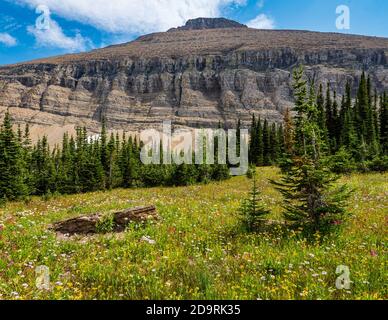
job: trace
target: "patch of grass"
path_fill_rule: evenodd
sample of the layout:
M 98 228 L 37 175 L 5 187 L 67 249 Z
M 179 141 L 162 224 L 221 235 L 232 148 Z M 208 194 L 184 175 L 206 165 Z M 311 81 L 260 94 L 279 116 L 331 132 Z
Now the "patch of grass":
M 115 224 L 114 219 L 114 215 L 112 214 L 107 214 L 102 217 L 101 218 L 96 225 L 96 232 L 104 234 L 109 233 L 114 231 Z
M 252 181 L 244 177 L 236 177 L 227 181 L 205 185 L 174 188 L 122 189 L 104 192 L 59 197 L 45 201 L 38 198 L 31 198 L 29 202 L 7 203 L 0 211 L 0 299 L 258 299 L 388 299 L 387 280 L 387 248 L 388 174 L 355 174 L 344 177 L 340 183 L 346 183 L 356 190 L 351 199 L 349 209 L 353 215 L 342 227 L 342 231 L 335 237 L 308 242 L 302 238 L 298 230 L 290 231 L 279 226 L 257 234 L 248 234 L 240 231 L 238 210 L 241 200 L 247 197 Z M 155 204 L 162 219 L 156 222 L 151 222 L 140 228 L 131 227 L 119 236 L 100 234 L 89 239 L 69 240 L 59 240 L 48 227 L 55 222 L 85 214 L 116 211 L 130 207 Z M 270 219 L 282 220 L 282 197 L 273 189 L 268 180 L 277 178 L 278 170 L 273 168 L 257 168 L 258 183 L 264 203 L 271 211 Z M 35 268 L 41 264 L 50 268 L 51 291 L 40 291 L 35 286 Z M 335 285 L 337 276 L 336 267 L 344 264 L 350 268 L 351 290 L 338 290 Z M 143 236 L 155 240 L 155 245 L 142 240 Z

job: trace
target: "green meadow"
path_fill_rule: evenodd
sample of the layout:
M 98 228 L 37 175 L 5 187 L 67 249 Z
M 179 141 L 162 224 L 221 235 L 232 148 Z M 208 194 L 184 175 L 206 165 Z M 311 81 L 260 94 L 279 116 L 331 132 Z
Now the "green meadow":
M 382 174 L 354 174 L 341 178 L 340 183 L 345 183 L 355 190 L 349 202 L 349 219 L 343 223 L 338 233 L 324 239 L 317 235 L 315 239 L 306 241 L 298 230 L 286 230 L 277 225 L 257 233 L 242 232 L 238 210 L 241 200 L 246 197 L 251 187 L 251 180 L 245 177 L 235 177 L 226 181 L 194 186 L 173 188 L 116 189 L 112 191 L 53 197 L 46 199 L 36 197 L 27 202 L 8 203 L 0 208 L 0 299 L 215 299 L 388 299 L 387 247 L 388 203 L 388 173 Z M 132 207 L 155 204 L 161 219 L 144 225 L 131 224 L 123 233 L 66 238 L 58 236 L 49 229 L 52 223 L 87 214 L 112 212 Z M 282 197 L 267 180 L 279 177 L 277 168 L 257 168 L 257 175 L 265 206 L 272 211 L 270 219 L 282 220 Z M 48 266 L 50 273 L 50 290 L 38 289 L 36 285 L 36 270 L 37 266 Z M 336 268 L 342 265 L 350 269 L 350 289 L 337 289 L 336 284 Z M 143 241 L 145 237 L 155 241 Z

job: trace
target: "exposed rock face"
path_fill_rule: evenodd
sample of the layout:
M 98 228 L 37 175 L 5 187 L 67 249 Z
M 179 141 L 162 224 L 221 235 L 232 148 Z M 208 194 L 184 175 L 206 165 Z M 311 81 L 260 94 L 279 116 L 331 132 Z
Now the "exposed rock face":
M 190 30 L 196 30 L 211 29 L 234 28 L 247 28 L 247 26 L 234 21 L 223 18 L 196 18 L 198 19 L 194 19 L 188 20 L 185 26 L 171 29 L 168 31 L 181 30 L 179 31 Z
M 281 111 L 292 106 L 291 71 L 300 63 L 306 65 L 307 76 L 318 84 L 328 82 L 341 96 L 347 80 L 354 80 L 364 69 L 370 74 L 379 91 L 388 89 L 388 39 L 338 34 L 295 31 L 256 30 L 237 26 L 228 21 L 200 19 L 188 23 L 186 27 L 169 32 L 147 35 L 129 43 L 81 54 L 69 55 L 34 61 L 0 68 L 0 114 L 9 106 L 15 119 L 21 123 L 29 122 L 33 125 L 60 128 L 81 125 L 95 132 L 99 131 L 100 121 L 103 115 L 111 128 L 132 131 L 152 126 L 158 127 L 163 120 L 172 120 L 176 126 L 201 127 L 216 127 L 220 121 L 227 126 L 234 126 L 239 117 L 248 124 L 254 112 L 272 121 L 281 121 Z

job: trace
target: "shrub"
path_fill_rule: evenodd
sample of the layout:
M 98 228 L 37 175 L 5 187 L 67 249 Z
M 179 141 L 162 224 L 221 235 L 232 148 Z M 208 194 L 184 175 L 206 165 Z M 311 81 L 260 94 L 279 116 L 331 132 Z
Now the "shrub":
M 339 174 L 348 174 L 353 172 L 358 169 L 352 157 L 351 153 L 346 150 L 345 148 L 341 148 L 337 153 L 332 156 L 328 157 L 327 162 L 328 167 L 330 168 L 332 172 Z
M 250 165 L 246 174 L 247 178 L 249 179 L 253 179 L 256 174 L 256 166 L 252 165 Z
M 388 171 L 388 156 L 384 156 L 380 157 L 377 157 L 367 163 L 366 165 L 369 169 L 371 171 L 379 172 L 383 172 Z
M 109 214 L 101 218 L 101 220 L 97 223 L 96 228 L 96 232 L 99 233 L 103 233 L 103 234 L 112 232 L 114 229 L 115 225 L 114 218 L 113 214 Z

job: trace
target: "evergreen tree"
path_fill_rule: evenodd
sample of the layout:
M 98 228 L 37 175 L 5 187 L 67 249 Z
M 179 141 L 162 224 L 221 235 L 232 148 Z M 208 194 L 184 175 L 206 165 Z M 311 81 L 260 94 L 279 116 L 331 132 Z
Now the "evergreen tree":
M 108 189 L 112 189 L 115 188 L 121 184 L 120 177 L 121 176 L 120 171 L 118 164 L 118 155 L 117 144 L 113 133 L 112 132 L 107 146 L 107 155 L 108 167 L 106 179 Z
M 23 141 L 22 145 L 25 150 L 26 148 L 26 151 L 31 151 L 31 145 L 32 143 L 30 137 L 30 130 L 28 122 L 25 126 L 25 129 L 23 137 Z
M 63 194 L 70 194 L 74 192 L 73 177 L 73 161 L 70 150 L 69 136 L 68 133 L 64 133 L 62 140 L 62 147 L 60 157 L 60 164 L 58 170 L 58 175 L 60 178 L 58 182 L 58 191 Z
M 372 114 L 373 124 L 375 135 L 376 140 L 377 148 L 380 148 L 380 144 L 379 146 L 380 140 L 379 120 L 378 103 L 379 96 L 378 98 L 378 96 L 377 89 L 375 89 L 374 92 L 372 108 Z
M 349 81 L 346 84 L 345 95 L 342 100 L 341 109 L 339 113 L 339 117 L 338 121 L 339 125 L 339 136 L 338 140 L 339 156 L 343 155 L 345 154 L 345 150 L 350 153 L 351 157 L 354 159 L 360 159 L 360 146 L 359 137 L 356 131 L 355 122 L 356 124 L 356 112 L 354 108 L 352 108 L 351 85 Z
M 255 116 L 256 115 L 253 115 L 250 133 L 250 138 L 251 136 L 250 142 L 249 153 L 250 163 L 255 164 L 253 165 L 259 166 L 263 165 L 263 131 L 261 122 L 260 117 L 257 122 Z
M 264 217 L 268 215 L 271 212 L 265 208 L 261 202 L 259 190 L 257 186 L 257 181 L 256 174 L 254 171 L 252 182 L 252 187 L 248 198 L 243 200 L 239 211 L 241 215 L 241 219 L 244 227 L 247 232 L 251 232 L 256 230 L 256 228 L 260 226 L 260 223 Z
M 105 181 L 104 170 L 101 161 L 101 155 L 100 153 L 101 151 L 99 143 L 99 139 L 93 142 L 95 143 L 91 143 L 89 147 L 89 154 L 92 154 L 91 158 L 89 158 L 89 162 L 91 178 L 88 183 L 89 183 L 90 188 L 86 188 L 90 191 L 104 190 L 105 186 Z
M 197 172 L 197 181 L 200 183 L 208 183 L 211 179 L 212 173 L 212 169 L 210 164 L 209 166 L 206 155 L 207 149 L 207 138 L 203 136 L 199 138 L 198 144 L 202 144 L 203 148 L 203 157 L 202 161 L 203 163 L 196 166 Z M 238 149 L 240 148 L 238 145 Z
M 385 91 L 384 93 L 380 100 L 380 112 L 379 116 L 380 128 L 380 139 L 381 149 L 383 153 L 383 154 L 388 155 L 388 96 Z
M 47 138 L 45 135 L 43 138 L 38 141 L 32 153 L 33 173 L 34 177 L 35 189 L 35 193 L 38 195 L 44 195 L 52 193 L 56 190 L 55 183 L 55 169 Z
M 263 131 L 263 135 L 262 133 L 263 139 L 263 164 L 266 166 L 268 166 L 272 164 L 271 153 L 271 134 L 268 122 L 266 119 L 264 122 Z
M 225 180 L 229 178 L 230 178 L 230 171 L 228 165 L 224 163 L 220 163 L 220 160 L 218 156 L 219 152 L 220 144 L 220 140 L 218 136 L 216 136 L 214 140 L 214 149 L 216 157 L 215 162 L 212 166 L 211 174 L 212 180 L 219 181 Z M 190 182 L 195 174 L 195 173 L 190 170 L 190 169 L 183 167 L 181 168 L 177 168 L 177 170 L 181 170 L 186 173 L 187 177 Z M 225 150 L 226 151 L 227 149 L 227 145 Z
M 241 119 L 238 119 L 236 133 L 236 150 L 237 156 L 240 156 L 240 151 L 241 137 L 240 139 L 241 133 Z
M 283 124 L 281 124 L 278 126 L 277 139 L 278 139 L 279 153 L 278 160 L 280 159 L 283 153 L 285 153 L 285 144 L 284 133 Z
M 295 141 L 295 129 L 294 125 L 293 118 L 289 109 L 287 108 L 284 114 L 284 146 L 285 152 L 289 155 L 293 153 L 294 149 Z
M 34 179 L 32 172 L 33 168 L 32 167 L 32 160 L 31 156 L 32 150 L 32 143 L 30 137 L 30 131 L 28 122 L 25 126 L 21 145 L 22 147 L 22 160 L 24 165 L 25 173 L 25 180 L 27 187 L 27 194 L 30 195 L 34 193 L 35 192 Z
M 352 106 L 351 89 L 351 85 L 349 81 L 347 81 L 345 90 L 345 94 L 342 101 L 340 113 L 339 117 L 340 119 L 340 126 L 342 127 L 345 118 L 345 114 L 351 110 Z
M 23 139 L 23 134 L 21 129 L 21 125 L 19 124 L 18 123 L 17 132 L 17 141 L 20 147 L 21 145 L 22 147 Z
M 333 113 L 332 106 L 333 108 L 333 103 L 331 97 L 330 89 L 330 85 L 328 82 L 327 86 L 326 97 L 325 105 L 326 117 L 326 125 L 328 136 L 328 141 L 327 139 L 329 150 L 332 151 L 333 147 L 333 139 L 334 133 L 333 135 L 334 130 L 333 126 L 334 122 Z
M 280 148 L 278 135 L 278 131 L 275 123 L 273 123 L 271 127 L 270 138 L 270 154 L 271 162 L 272 164 L 276 164 L 278 161 L 280 153 Z
M 256 155 L 257 141 L 256 125 L 256 119 L 254 114 L 253 114 L 251 123 L 250 132 L 249 151 L 249 159 L 250 163 L 255 164 L 256 162 L 256 158 L 255 160 Z
M 257 166 L 261 166 L 264 165 L 264 142 L 263 127 L 262 122 L 260 116 L 256 124 L 256 129 L 257 141 L 256 158 L 255 156 Z
M 332 152 L 336 152 L 338 150 L 338 146 L 340 137 L 340 130 L 341 130 L 340 126 L 339 111 L 337 99 L 337 94 L 335 90 L 333 96 L 332 117 L 332 129 L 331 127 L 332 132 L 330 133 L 331 139 L 331 146 Z
M 19 199 L 25 197 L 28 193 L 28 186 L 26 182 L 26 175 L 25 164 L 23 160 L 23 154 L 21 146 L 13 131 L 11 117 L 8 110 L 6 111 L 3 123 L 0 129 L 0 201 Z
M 352 109 L 347 109 L 342 116 L 342 121 L 341 119 L 342 125 L 341 124 L 340 142 L 340 146 L 344 147 L 351 153 L 353 158 L 358 158 L 359 146 L 357 135 L 354 125 L 354 117 L 352 113 Z
M 324 142 L 326 146 L 330 146 L 329 141 L 327 125 L 326 118 L 325 101 L 323 91 L 323 86 L 324 85 L 320 84 L 317 98 L 317 102 L 318 116 L 317 114 L 318 119 L 317 121 L 322 133 L 323 142 Z
M 324 156 L 322 152 L 322 135 L 320 127 L 318 123 L 318 109 L 310 91 L 310 96 L 307 95 L 307 83 L 304 79 L 304 72 L 302 67 L 294 71 L 294 85 L 296 120 L 296 138 L 294 150 L 289 159 L 291 165 L 284 170 L 281 182 L 273 182 L 282 194 L 285 200 L 285 218 L 297 226 L 302 226 L 307 231 L 325 231 L 329 230 L 335 225 L 337 220 L 342 220 L 345 214 L 344 203 L 348 195 L 346 187 L 342 186 L 336 189 L 331 185 L 336 181 L 336 177 L 330 172 L 329 168 L 325 165 Z
M 364 140 L 363 141 L 372 148 L 372 151 L 374 151 L 376 138 L 376 134 L 374 126 L 372 111 L 370 101 L 370 80 L 367 80 L 364 72 L 363 71 L 361 78 L 359 87 L 357 95 L 356 114 L 356 127 L 359 132 L 360 141 Z
M 105 116 L 102 120 L 102 127 L 100 137 L 100 149 L 101 163 L 103 167 L 105 173 L 105 177 L 109 177 L 109 170 L 110 172 L 109 163 L 109 159 L 107 145 L 107 133 Z
M 76 138 L 77 143 L 76 150 L 76 155 L 74 164 L 77 169 L 77 176 L 79 185 L 78 185 L 80 192 L 87 192 L 100 190 L 104 189 L 105 185 L 105 179 L 103 167 L 101 161 L 101 156 L 100 152 L 99 141 L 88 141 L 86 129 L 84 128 L 78 128 Z
M 195 166 L 184 163 L 183 164 L 176 166 L 173 175 L 174 186 L 183 186 L 192 185 L 196 183 L 198 179 L 198 175 Z M 217 175 L 218 173 L 218 169 L 220 169 L 220 166 L 216 165 L 214 169 L 213 176 L 215 180 L 222 180 L 222 177 L 218 177 Z
M 126 141 L 125 133 L 123 136 L 122 143 L 120 151 L 119 159 L 120 163 L 120 169 L 122 177 L 122 186 L 125 188 L 131 187 L 133 184 L 133 175 L 131 162 L 132 158 L 132 144 L 131 140 Z

